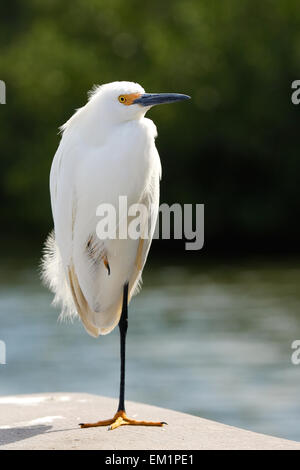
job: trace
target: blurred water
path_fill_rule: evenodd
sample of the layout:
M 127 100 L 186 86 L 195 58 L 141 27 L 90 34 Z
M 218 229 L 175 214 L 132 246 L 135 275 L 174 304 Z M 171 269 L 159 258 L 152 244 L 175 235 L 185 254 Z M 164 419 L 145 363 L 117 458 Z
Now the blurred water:
M 291 341 L 300 338 L 300 263 L 272 263 L 252 262 L 231 266 L 221 263 L 162 267 L 149 264 L 144 275 L 144 289 L 130 304 L 127 355 L 126 395 L 128 399 L 175 409 L 260 432 L 300 440 L 300 406 L 299 401 L 300 367 L 291 364 Z M 7 343 L 7 365 L 0 365 L 0 394 L 9 394 L 60 391 L 82 391 L 117 397 L 119 384 L 119 345 L 118 328 L 110 335 L 95 340 L 87 335 L 78 321 L 73 324 L 58 324 L 56 311 L 50 306 L 51 296 L 40 284 L 36 267 L 33 262 L 15 263 L 11 260 L 0 268 L 0 339 Z

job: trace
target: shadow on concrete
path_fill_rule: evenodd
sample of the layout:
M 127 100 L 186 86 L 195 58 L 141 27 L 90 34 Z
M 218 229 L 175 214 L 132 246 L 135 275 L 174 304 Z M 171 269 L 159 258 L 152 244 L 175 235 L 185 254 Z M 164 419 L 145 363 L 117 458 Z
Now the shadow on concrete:
M 7 429 L 0 429 L 0 446 L 24 440 L 40 434 L 44 434 L 52 428 L 52 426 L 42 425 L 32 425 L 34 426 L 20 427 L 15 427 Z

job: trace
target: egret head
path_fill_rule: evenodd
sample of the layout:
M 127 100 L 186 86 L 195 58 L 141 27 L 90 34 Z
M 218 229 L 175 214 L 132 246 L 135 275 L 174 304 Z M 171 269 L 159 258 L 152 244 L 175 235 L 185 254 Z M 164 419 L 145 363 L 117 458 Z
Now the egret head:
M 158 94 L 146 93 L 144 89 L 139 84 L 132 82 L 121 81 L 119 82 L 114 82 L 102 85 L 93 90 L 90 96 L 90 101 L 96 102 L 101 106 L 101 110 L 109 120 L 116 122 L 128 121 L 138 119 L 144 116 L 147 111 L 153 106 L 158 104 L 169 103 L 189 99 L 189 96 L 175 93 L 162 93 Z

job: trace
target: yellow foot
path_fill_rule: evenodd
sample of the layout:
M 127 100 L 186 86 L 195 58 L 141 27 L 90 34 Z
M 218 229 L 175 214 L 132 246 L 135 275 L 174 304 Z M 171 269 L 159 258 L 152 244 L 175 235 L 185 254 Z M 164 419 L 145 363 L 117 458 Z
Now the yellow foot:
M 109 426 L 109 430 L 112 430 L 120 426 L 125 425 L 148 426 L 157 426 L 162 427 L 167 422 L 157 422 L 139 421 L 128 418 L 125 411 L 118 411 L 112 419 L 107 420 L 99 421 L 95 423 L 81 423 L 79 424 L 81 428 L 97 427 L 102 426 Z

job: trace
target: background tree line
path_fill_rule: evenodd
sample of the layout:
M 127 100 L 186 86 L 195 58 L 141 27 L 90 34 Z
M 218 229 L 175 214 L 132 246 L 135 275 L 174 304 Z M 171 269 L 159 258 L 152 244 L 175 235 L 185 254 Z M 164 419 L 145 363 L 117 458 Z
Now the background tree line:
M 188 104 L 160 107 L 148 113 L 158 126 L 159 135 L 157 143 L 163 165 L 162 202 L 205 203 L 206 250 L 245 251 L 298 251 L 300 234 L 299 215 L 299 184 L 300 162 L 298 138 L 300 108 L 291 103 L 291 82 L 300 78 L 300 3 L 295 0 L 260 1 L 254 0 L 203 0 L 141 1 L 135 0 L 76 0 L 63 2 L 58 0 L 11 0 L 2 3 L 0 18 L 0 79 L 7 83 L 7 104 L 0 107 L 0 152 L 1 237 L 8 239 L 21 237 L 42 240 L 52 225 L 49 199 L 48 178 L 51 162 L 59 141 L 58 127 L 69 118 L 75 109 L 85 104 L 87 92 L 93 85 L 118 80 L 138 81 L 149 92 L 180 92 L 190 94 L 193 98 Z

